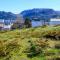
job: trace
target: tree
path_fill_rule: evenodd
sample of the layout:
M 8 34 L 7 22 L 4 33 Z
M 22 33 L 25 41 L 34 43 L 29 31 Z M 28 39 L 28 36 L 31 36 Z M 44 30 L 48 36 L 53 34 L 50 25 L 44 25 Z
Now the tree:
M 29 18 L 26 18 L 24 24 L 26 28 L 30 28 L 32 26 L 31 21 Z
M 18 15 L 17 14 L 17 19 L 16 20 L 13 24 L 11 28 L 12 29 L 19 29 L 23 28 L 24 24 L 24 20 L 22 16 Z

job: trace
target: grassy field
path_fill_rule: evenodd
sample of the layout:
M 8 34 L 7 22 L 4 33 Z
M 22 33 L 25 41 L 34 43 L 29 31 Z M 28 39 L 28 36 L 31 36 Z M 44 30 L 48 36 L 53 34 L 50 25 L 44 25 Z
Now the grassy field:
M 49 26 L 45 26 L 47 27 L 40 27 L 25 29 L 18 30 L 8 31 L 0 31 L 0 60 L 60 60 L 60 26 L 53 26 L 55 27 Z

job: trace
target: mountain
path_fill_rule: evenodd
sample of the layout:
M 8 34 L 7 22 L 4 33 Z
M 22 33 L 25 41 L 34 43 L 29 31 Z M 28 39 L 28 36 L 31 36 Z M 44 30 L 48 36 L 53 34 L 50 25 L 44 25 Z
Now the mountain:
M 16 18 L 16 14 L 14 14 L 10 12 L 0 11 L 0 19 L 11 20 L 9 19 L 15 20 Z
M 60 17 L 60 11 L 56 11 L 52 9 L 47 9 L 41 8 L 43 9 L 36 8 L 35 9 L 25 10 L 20 13 L 22 15 L 23 15 L 24 18 L 28 17 L 32 20 L 35 20 L 33 19 L 38 20 L 49 20 L 51 18 L 55 18 Z
M 15 14 L 11 12 L 0 11 L 0 19 L 11 20 L 9 19 L 14 20 L 18 19 L 17 18 L 17 15 L 20 15 L 18 17 L 22 18 L 20 17 L 23 16 L 24 20 L 27 16 L 28 17 L 32 20 L 46 20 L 47 21 L 51 18 L 55 18 L 59 17 L 60 19 L 60 11 L 54 11 L 56 10 L 45 8 L 47 9 L 43 8 L 39 9 L 41 8 L 35 8 L 33 9 L 25 10 L 20 13 L 21 14 Z

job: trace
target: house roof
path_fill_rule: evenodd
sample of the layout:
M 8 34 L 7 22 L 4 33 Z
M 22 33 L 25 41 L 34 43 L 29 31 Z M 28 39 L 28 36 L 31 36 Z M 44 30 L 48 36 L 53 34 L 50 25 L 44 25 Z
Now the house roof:
M 60 19 L 59 19 L 53 18 L 55 19 L 50 19 L 50 21 L 60 21 Z

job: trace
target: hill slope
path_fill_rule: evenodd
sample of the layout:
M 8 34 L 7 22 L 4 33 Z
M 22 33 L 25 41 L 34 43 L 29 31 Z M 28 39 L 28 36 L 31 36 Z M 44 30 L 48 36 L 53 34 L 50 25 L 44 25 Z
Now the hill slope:
M 60 59 L 59 57 L 60 55 L 60 26 L 50 27 L 52 26 L 48 26 L 46 27 L 42 27 L 32 28 L 19 30 L 9 31 L 0 31 L 0 60 L 49 60 L 50 59 L 51 60 L 56 59 Z
M 14 14 L 10 12 L 0 11 L 0 19 L 11 20 L 9 19 L 15 20 L 16 18 L 16 14 Z
M 22 14 L 24 18 L 28 17 L 33 20 L 35 18 L 37 18 L 37 20 L 42 20 L 47 19 L 45 20 L 49 19 L 48 20 L 51 18 L 55 18 L 60 17 L 60 15 L 59 11 L 56 11 L 52 9 L 50 9 L 46 8 L 48 9 L 41 8 L 43 9 L 36 8 L 35 9 L 25 10 L 20 13 Z

